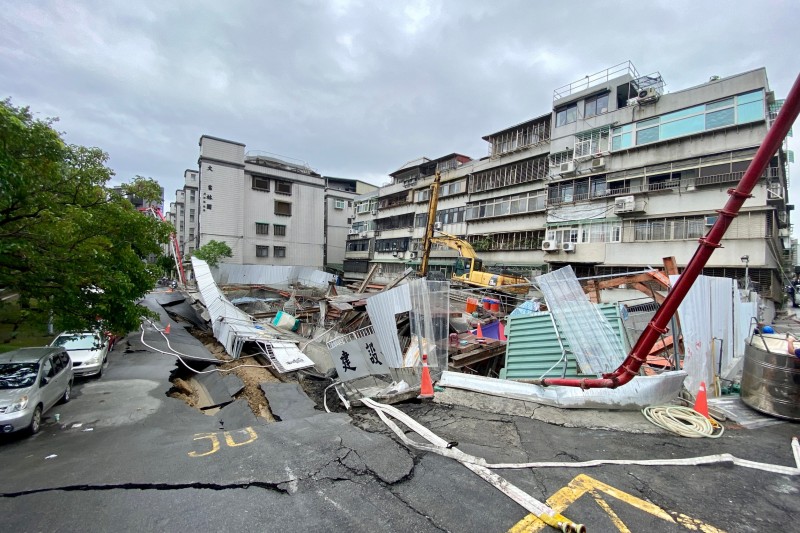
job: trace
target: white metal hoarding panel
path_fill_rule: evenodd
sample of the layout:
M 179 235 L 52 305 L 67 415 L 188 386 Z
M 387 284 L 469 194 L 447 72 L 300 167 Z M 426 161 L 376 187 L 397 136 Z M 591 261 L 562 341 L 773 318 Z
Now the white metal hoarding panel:
M 380 345 L 376 337 L 372 325 L 357 331 L 334 339 L 327 344 L 340 379 L 346 381 L 369 375 L 384 375 L 389 374 L 389 367 L 388 362 L 380 349 Z

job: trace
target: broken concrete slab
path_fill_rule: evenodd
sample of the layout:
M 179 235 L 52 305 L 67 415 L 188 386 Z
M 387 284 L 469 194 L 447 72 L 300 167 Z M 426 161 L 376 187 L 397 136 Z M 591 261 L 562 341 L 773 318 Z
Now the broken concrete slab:
M 228 404 L 233 400 L 226 384 L 218 372 L 209 372 L 205 373 L 196 374 L 193 379 L 204 390 L 199 392 L 198 408 L 203 409 Z M 210 365 L 205 370 L 214 369 Z
M 238 376 L 229 373 L 228 375 L 222 376 L 222 380 L 227 388 L 231 397 L 235 396 L 244 389 L 244 383 Z
M 238 399 L 223 407 L 215 416 L 219 429 L 226 431 L 251 427 L 260 423 L 251 410 L 247 401 L 243 399 Z
M 315 408 L 316 404 L 308 397 L 299 384 L 295 383 L 261 383 L 260 386 L 266 397 L 269 403 L 270 409 L 274 417 L 280 421 L 311 417 L 320 413 Z
M 492 413 L 523 417 L 565 427 L 614 430 L 638 434 L 664 434 L 665 432 L 647 421 L 639 412 L 625 411 L 577 410 L 561 409 L 519 399 L 498 397 L 464 390 L 447 388 L 444 392 L 436 392 L 434 402 L 446 405 L 461 406 Z

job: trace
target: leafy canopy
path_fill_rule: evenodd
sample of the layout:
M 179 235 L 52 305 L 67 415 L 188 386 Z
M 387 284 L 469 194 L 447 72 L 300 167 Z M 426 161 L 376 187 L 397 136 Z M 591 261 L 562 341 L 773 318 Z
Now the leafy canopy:
M 232 257 L 232 251 L 228 244 L 224 242 L 212 240 L 200 247 L 193 252 L 193 256 L 205 261 L 211 267 L 216 267 L 218 264 L 220 259 L 224 257 L 228 258 Z
M 121 195 L 110 192 L 105 186 L 113 173 L 106 165 L 109 156 L 100 149 L 66 144 L 53 126 L 55 119 L 35 119 L 27 107 L 18 108 L 7 100 L 0 102 L 0 288 L 19 294 L 20 304 L 38 311 L 38 320 L 46 320 L 51 313 L 57 326 L 63 329 L 80 330 L 97 327 L 97 319 L 101 318 L 106 329 L 120 334 L 138 328 L 140 319 L 149 312 L 135 302 L 154 286 L 158 269 L 147 265 L 143 260 L 152 254 L 161 255 L 161 244 L 167 241 L 172 226 L 141 214 Z M 138 177 L 131 186 L 143 194 L 152 194 L 153 181 Z

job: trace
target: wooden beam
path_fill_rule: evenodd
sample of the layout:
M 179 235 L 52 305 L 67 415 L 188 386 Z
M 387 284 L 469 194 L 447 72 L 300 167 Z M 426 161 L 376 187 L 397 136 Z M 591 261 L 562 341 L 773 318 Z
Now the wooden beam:
M 363 293 L 367 286 L 374 276 L 376 272 L 378 267 L 378 263 L 373 263 L 367 275 L 359 287 L 356 292 L 359 293 Z
M 647 286 L 642 283 L 632 283 L 631 287 L 638 290 L 643 293 L 652 298 L 660 305 L 662 304 L 666 297 L 651 289 Z
M 665 271 L 669 275 L 678 275 L 679 271 L 674 256 L 666 257 L 662 259 Z

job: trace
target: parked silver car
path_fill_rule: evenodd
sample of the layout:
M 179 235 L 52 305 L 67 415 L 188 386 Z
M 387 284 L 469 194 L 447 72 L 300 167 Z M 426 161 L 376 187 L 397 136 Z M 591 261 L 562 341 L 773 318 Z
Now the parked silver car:
M 26 429 L 33 435 L 40 430 L 43 414 L 60 401 L 66 402 L 70 400 L 73 381 L 72 363 L 65 349 L 60 347 L 39 347 L 35 348 L 23 348 L 0 354 L 0 432 L 9 433 Z
M 86 332 L 65 332 L 60 334 L 51 342 L 50 346 L 57 347 L 64 347 L 72 361 L 75 376 L 87 376 L 94 375 L 101 377 L 103 370 L 103 366 L 106 361 L 110 347 L 109 338 L 99 333 L 90 331 Z

